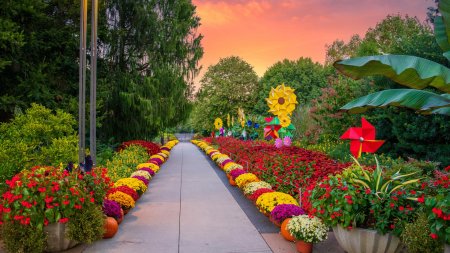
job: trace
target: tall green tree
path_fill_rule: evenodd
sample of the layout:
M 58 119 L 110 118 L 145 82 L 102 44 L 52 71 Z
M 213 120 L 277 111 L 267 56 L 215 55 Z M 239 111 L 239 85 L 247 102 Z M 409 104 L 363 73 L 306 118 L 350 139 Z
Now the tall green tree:
M 327 71 L 321 64 L 313 62 L 310 58 L 303 58 L 303 57 L 295 61 L 288 60 L 286 59 L 276 63 L 266 71 L 260 81 L 261 90 L 259 90 L 257 103 L 255 107 L 255 114 L 267 115 L 269 109 L 266 100 L 272 87 L 274 88 L 282 83 L 295 89 L 295 93 L 297 96 L 298 107 L 309 102 L 320 95 L 320 89 L 326 86 L 327 82 L 326 75 L 327 75 Z
M 198 131 L 204 129 L 211 130 L 214 122 L 214 118 L 221 117 L 224 122 L 228 113 L 231 115 L 237 115 L 237 109 L 242 108 L 246 112 L 250 112 L 254 106 L 257 98 L 258 82 L 258 77 L 252 66 L 239 57 L 231 56 L 232 57 L 223 58 L 215 65 L 209 66 L 208 69 L 200 82 L 201 86 L 197 94 L 194 109 L 191 115 L 194 126 Z
M 200 20 L 195 11 L 195 7 L 190 0 L 170 1 L 172 0 L 150 1 L 139 0 L 135 1 L 109 0 L 106 5 L 109 33 L 107 38 L 108 50 L 105 56 L 109 76 L 103 80 L 103 95 L 106 101 L 106 119 L 102 129 L 104 137 L 114 136 L 118 140 L 141 138 L 151 138 L 164 128 L 174 126 L 188 117 L 190 93 L 193 77 L 198 73 L 198 62 L 204 53 L 200 43 L 202 38 L 196 31 L 200 24 Z
M 6 121 L 12 117 L 15 108 L 26 109 L 33 101 L 53 109 L 58 108 L 63 108 L 67 111 L 74 111 L 72 104 L 76 103 L 77 91 L 78 69 L 77 59 L 78 55 L 79 7 L 79 1 L 71 2 L 59 0 L 46 1 L 42 0 L 20 0 L 16 1 L 0 1 L 0 121 Z

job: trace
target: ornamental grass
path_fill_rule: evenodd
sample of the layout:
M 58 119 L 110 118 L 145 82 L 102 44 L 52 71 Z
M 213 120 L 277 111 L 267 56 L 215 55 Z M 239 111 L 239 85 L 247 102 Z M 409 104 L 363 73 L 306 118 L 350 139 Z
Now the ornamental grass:
M 242 188 L 246 186 L 245 185 L 249 183 L 254 182 L 260 181 L 257 176 L 251 173 L 246 173 L 239 175 L 235 180 L 235 181 L 237 185 L 240 189 L 244 189 Z

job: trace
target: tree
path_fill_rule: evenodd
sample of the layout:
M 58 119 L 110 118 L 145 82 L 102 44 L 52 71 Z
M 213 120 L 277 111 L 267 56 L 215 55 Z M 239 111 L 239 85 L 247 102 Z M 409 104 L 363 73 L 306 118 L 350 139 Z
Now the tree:
M 215 118 L 220 117 L 224 120 L 227 114 L 236 115 L 237 109 L 242 108 L 245 112 L 249 112 L 253 108 L 257 98 L 258 82 L 258 77 L 252 66 L 239 57 L 231 56 L 232 57 L 223 58 L 215 65 L 209 66 L 208 69 L 200 82 L 201 86 L 196 96 L 196 100 L 193 112 L 191 116 L 194 123 L 194 127 L 198 130 L 206 129 L 211 130 Z
M 335 61 L 340 59 L 344 59 L 356 56 L 357 50 L 360 47 L 362 40 L 358 34 L 352 36 L 350 40 L 347 44 L 342 40 L 336 40 L 330 45 L 326 45 L 327 52 L 326 53 L 325 65 L 327 66 L 332 65 Z
M 286 59 L 276 63 L 266 71 L 260 81 L 261 90 L 259 90 L 257 103 L 255 107 L 255 113 L 258 114 L 267 115 L 269 109 L 265 99 L 267 98 L 272 87 L 274 88 L 282 83 L 295 89 L 295 93 L 297 96 L 298 106 L 302 106 L 302 104 L 308 103 L 314 98 L 320 95 L 320 88 L 326 87 L 326 77 L 327 71 L 323 66 L 318 63 L 314 63 L 310 58 L 303 58 L 303 57 L 295 61 L 288 60 Z
M 16 1 L 0 1 L 0 101 L 0 122 L 10 120 L 16 108 L 27 109 L 33 101 L 53 109 L 58 108 L 63 108 L 67 111 L 76 111 L 72 104 L 76 104 L 78 76 L 78 66 L 77 62 L 78 50 L 79 16 L 79 10 L 80 6 L 78 1 L 74 3 L 60 0 L 45 1 L 41 0 L 31 1 L 20 0 Z
M 172 1 L 168 0 L 158 1 L 132 1 L 110 0 L 107 4 L 107 11 L 109 31 L 106 43 L 110 47 L 105 57 L 108 75 L 103 81 L 103 96 L 106 101 L 106 117 L 104 126 L 102 130 L 104 139 L 114 136 L 118 140 L 140 138 L 149 139 L 165 128 L 173 126 L 187 118 L 189 110 L 190 87 L 193 82 L 193 78 L 198 72 L 198 62 L 204 53 L 200 44 L 202 36 L 195 32 L 201 21 L 196 15 L 195 8 L 189 0 Z

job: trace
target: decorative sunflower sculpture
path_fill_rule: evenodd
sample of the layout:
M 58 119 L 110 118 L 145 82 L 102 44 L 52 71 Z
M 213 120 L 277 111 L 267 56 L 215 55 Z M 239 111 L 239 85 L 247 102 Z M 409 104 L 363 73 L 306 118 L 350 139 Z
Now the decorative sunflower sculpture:
M 223 122 L 221 118 L 216 118 L 214 122 L 214 125 L 216 130 L 220 130 L 222 128 L 223 124 Z
M 279 114 L 278 116 L 280 123 L 280 125 L 284 128 L 288 127 L 291 123 L 291 121 L 290 117 L 286 114 L 282 113 L 283 114 Z
M 281 84 L 275 88 L 271 88 L 269 96 L 266 100 L 268 105 L 270 109 L 269 112 L 273 114 L 278 116 L 281 114 L 287 115 L 291 115 L 295 108 L 297 103 L 296 96 L 294 93 L 294 89 L 288 86 Z

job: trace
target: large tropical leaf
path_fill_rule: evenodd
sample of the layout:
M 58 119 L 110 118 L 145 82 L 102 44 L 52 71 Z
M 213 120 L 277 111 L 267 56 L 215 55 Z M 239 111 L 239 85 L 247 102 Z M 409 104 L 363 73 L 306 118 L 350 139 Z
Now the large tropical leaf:
M 365 111 L 370 108 L 391 106 L 406 107 L 425 114 L 434 113 L 450 115 L 450 97 L 448 94 L 440 95 L 427 91 L 412 89 L 389 89 L 367 95 L 356 99 L 343 106 L 340 110 L 346 110 L 352 113 L 360 113 Z
M 449 61 L 450 59 L 450 54 L 449 56 L 450 50 L 450 42 L 449 42 L 445 24 L 443 18 L 440 16 L 436 16 L 434 22 L 434 29 L 436 40 L 441 49 L 444 51 L 444 55 Z
M 450 31 L 450 1 L 445 0 L 441 0 L 438 5 L 439 11 L 440 12 L 442 16 L 442 20 L 445 27 L 445 29 L 447 36 L 447 43 L 449 43 L 450 45 L 450 37 L 449 39 Z M 444 52 L 447 51 L 449 50 L 444 50 Z
M 377 56 L 373 56 L 354 58 L 338 61 L 334 63 L 334 67 L 344 74 L 355 79 L 359 79 L 366 76 L 377 75 L 382 75 L 391 79 L 400 84 L 416 89 L 422 89 L 431 86 L 446 92 L 450 93 L 450 69 L 442 65 L 429 60 L 414 56 L 398 55 L 381 55 Z

